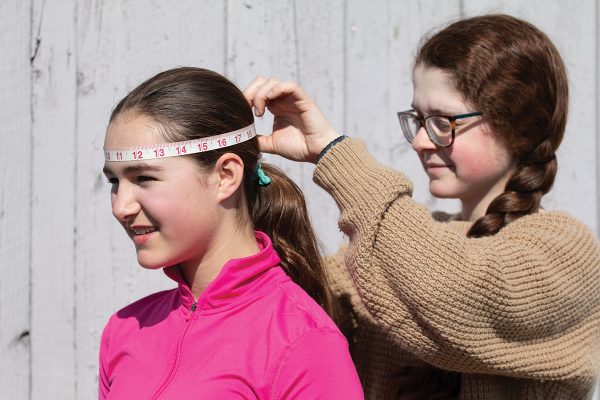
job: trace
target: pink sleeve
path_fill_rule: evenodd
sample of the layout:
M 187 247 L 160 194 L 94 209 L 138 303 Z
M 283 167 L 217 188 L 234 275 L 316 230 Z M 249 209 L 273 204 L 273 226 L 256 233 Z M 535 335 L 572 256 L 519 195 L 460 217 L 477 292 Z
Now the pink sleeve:
M 108 330 L 110 323 L 110 319 L 103 331 L 100 345 L 99 362 L 98 394 L 98 400 L 105 400 L 108 395 L 110 390 L 109 379 L 109 375 L 107 371 L 108 363 L 107 358 L 109 338 Z
M 274 380 L 273 389 L 271 399 L 342 399 L 347 400 L 364 399 L 362 388 L 353 362 L 349 353 L 347 341 L 339 332 L 328 329 L 320 329 L 308 332 L 293 344 L 283 359 Z

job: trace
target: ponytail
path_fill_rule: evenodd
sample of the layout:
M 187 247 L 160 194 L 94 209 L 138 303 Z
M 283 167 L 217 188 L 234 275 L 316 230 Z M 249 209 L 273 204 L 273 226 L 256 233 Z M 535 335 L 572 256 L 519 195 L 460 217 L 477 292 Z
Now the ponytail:
M 331 296 L 317 240 L 310 222 L 303 194 L 299 187 L 279 169 L 273 165 L 262 163 L 262 167 L 266 175 L 271 178 L 271 183 L 266 186 L 259 186 L 253 176 L 245 179 L 245 183 L 249 210 L 255 229 L 265 232 L 271 239 L 274 247 L 281 259 L 281 266 L 292 279 L 296 283 L 304 289 L 327 313 L 331 315 L 332 307 Z

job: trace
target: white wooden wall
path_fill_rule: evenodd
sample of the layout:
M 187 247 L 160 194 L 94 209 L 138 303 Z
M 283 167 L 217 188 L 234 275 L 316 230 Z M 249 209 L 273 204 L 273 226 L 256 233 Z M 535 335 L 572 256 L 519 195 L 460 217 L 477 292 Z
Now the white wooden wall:
M 504 12 L 528 19 L 548 33 L 560 49 L 568 67 L 571 80 L 571 111 L 567 135 L 559 153 L 560 168 L 555 188 L 545 201 L 546 208 L 566 209 L 599 233 L 600 143 L 596 136 L 600 126 L 600 0 L 565 2 L 558 0 L 406 1 L 310 0 L 169 0 L 0 0 L 0 398 L 5 399 L 92 399 L 96 397 L 98 340 L 110 313 L 137 298 L 172 284 L 160 271 L 149 272 L 137 266 L 132 245 L 110 214 L 109 189 L 101 173 L 103 136 L 110 111 L 117 101 L 138 83 L 163 69 L 184 65 L 202 66 L 223 73 L 243 88 L 258 74 L 300 81 L 315 98 L 336 127 L 351 135 L 366 138 L 372 151 L 382 161 L 407 172 L 415 180 L 415 197 L 432 207 L 454 210 L 457 204 L 440 202 L 428 197 L 426 179 L 414 154 L 404 145 L 394 112 L 408 107 L 411 98 L 410 67 L 419 36 L 451 19 L 488 12 Z M 305 190 L 317 231 L 327 251 L 334 251 L 341 239 L 336 224 L 337 212 L 334 202 L 311 182 L 313 166 L 293 164 L 268 156 L 287 171 Z M 261 132 L 268 132 L 271 121 L 267 116 L 257 124 Z

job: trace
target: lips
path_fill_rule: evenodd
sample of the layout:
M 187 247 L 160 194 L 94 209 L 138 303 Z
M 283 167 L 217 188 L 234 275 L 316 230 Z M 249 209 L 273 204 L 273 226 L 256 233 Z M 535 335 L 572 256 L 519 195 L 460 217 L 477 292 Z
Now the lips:
M 436 177 L 445 175 L 449 171 L 454 171 L 454 165 L 437 162 L 429 162 L 424 164 L 424 168 L 426 173 L 431 177 Z
M 423 154 L 421 157 L 422 165 L 423 165 L 425 169 L 433 169 L 450 168 L 454 168 L 454 165 L 451 163 L 445 161 L 447 160 L 440 159 L 434 155 L 435 156 L 430 158 L 431 154 Z
M 158 231 L 158 227 L 148 226 L 129 226 L 128 229 L 130 233 L 132 239 L 135 244 L 139 246 L 145 244 L 152 237 L 154 233 Z

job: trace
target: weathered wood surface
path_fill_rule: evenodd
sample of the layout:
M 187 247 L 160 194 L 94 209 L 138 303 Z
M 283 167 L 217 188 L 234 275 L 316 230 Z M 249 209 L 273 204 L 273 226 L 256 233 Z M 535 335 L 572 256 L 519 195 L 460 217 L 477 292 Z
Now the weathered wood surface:
M 529 2 L 490 0 L 471 2 L 462 0 L 350 1 L 246 0 L 199 1 L 87 0 L 4 0 L 0 2 L 0 117 L 2 124 L 0 139 L 0 286 L 0 397 L 11 399 L 92 399 L 96 397 L 98 344 L 102 328 L 111 312 L 144 295 L 173 285 L 160 271 L 147 271 L 137 266 L 133 247 L 110 213 L 109 187 L 101 173 L 103 135 L 112 106 L 133 87 L 156 72 L 179 65 L 201 66 L 224 73 L 242 88 L 258 75 L 297 80 L 308 90 L 338 129 L 352 136 L 365 138 L 378 160 L 406 172 L 415 182 L 415 199 L 437 209 L 457 210 L 457 203 L 432 199 L 428 194 L 425 175 L 398 128 L 395 112 L 409 108 L 412 92 L 410 76 L 415 47 L 423 34 L 455 18 L 489 12 L 506 12 L 528 19 L 548 33 L 560 50 L 568 66 L 571 83 L 571 109 L 567 133 L 559 154 L 560 169 L 555 187 L 544 203 L 548 209 L 566 209 L 599 233 L 600 119 L 600 77 L 599 0 L 585 0 L 575 3 L 535 0 Z M 334 202 L 312 182 L 312 165 L 290 163 L 271 155 L 264 158 L 282 167 L 304 189 L 314 225 L 327 252 L 333 252 L 342 240 L 336 224 L 338 214 Z M 265 117 L 256 122 L 260 132 L 268 132 L 273 118 Z
M 31 124 L 30 15 L 31 1 L 5 0 L 0 3 L 0 119 L 0 241 L 0 395 L 9 399 L 28 399 L 30 395 L 31 363 L 30 357 L 31 345 L 31 307 L 30 292 L 31 244 L 31 159 L 32 155 Z
M 77 59 L 75 21 L 76 0 L 67 0 L 51 5 L 43 0 L 33 0 L 31 23 L 35 35 L 30 39 L 34 55 L 31 63 L 32 145 L 31 163 L 32 167 L 31 184 L 32 191 L 31 230 L 31 391 L 33 399 L 67 399 L 75 397 L 75 349 L 77 345 L 74 334 L 78 309 L 75 303 L 76 284 L 75 279 L 74 248 L 75 215 L 79 206 L 75 203 L 76 181 L 75 145 L 77 138 L 75 123 L 77 118 L 76 73 Z

